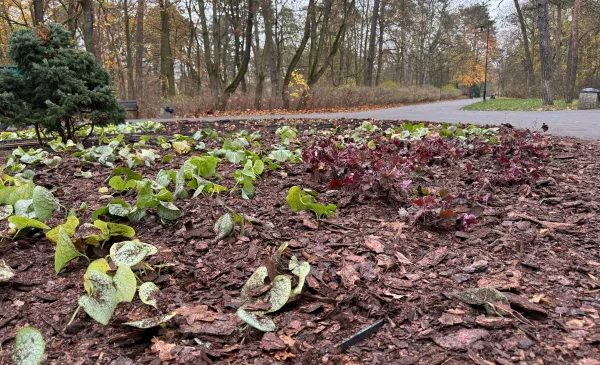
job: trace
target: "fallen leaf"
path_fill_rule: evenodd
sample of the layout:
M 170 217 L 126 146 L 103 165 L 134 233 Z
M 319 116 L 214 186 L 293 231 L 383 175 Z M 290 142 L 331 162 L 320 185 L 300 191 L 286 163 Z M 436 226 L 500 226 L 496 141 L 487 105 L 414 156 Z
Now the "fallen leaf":
M 448 251 L 447 247 L 441 247 L 427 253 L 417 264 L 418 266 L 423 267 L 430 267 L 438 265 L 447 255 Z
M 479 287 L 491 287 L 501 291 L 508 291 L 520 288 L 520 286 L 522 275 L 521 271 L 517 270 L 513 270 L 509 276 L 506 272 L 493 275 L 489 276 L 485 276 L 479 279 L 477 283 Z
M 412 282 L 410 280 L 406 280 L 395 278 L 387 278 L 383 280 L 383 281 L 385 285 L 395 289 L 403 289 L 412 288 L 413 286 Z
M 351 290 L 356 287 L 355 283 L 360 280 L 358 273 L 352 264 L 346 264 L 338 273 L 342 279 L 342 283 L 346 288 Z
M 433 340 L 436 344 L 446 349 L 451 350 L 464 350 L 468 348 L 473 343 L 480 339 L 486 338 L 489 336 L 489 332 L 485 330 L 481 329 L 462 329 L 458 331 L 447 335 L 446 336 L 434 337 Z
M 263 335 L 260 344 L 260 348 L 264 350 L 269 352 L 273 351 L 284 350 L 286 347 L 285 343 L 272 332 L 268 332 Z
M 167 361 L 176 359 L 176 356 L 172 355 L 171 350 L 177 345 L 167 343 L 155 337 L 151 341 L 154 343 L 151 348 L 153 352 L 158 352 L 161 361 Z
M 285 343 L 288 347 L 292 348 L 295 344 L 295 340 L 290 337 L 291 336 L 282 335 L 278 337 L 283 341 L 281 342 Z
M 215 320 L 215 315 L 219 315 L 216 313 L 208 310 L 208 306 L 206 305 L 193 304 L 178 309 L 177 312 L 179 315 L 185 318 L 187 323 L 190 325 L 197 321 L 211 322 Z
M 383 253 L 385 249 L 384 245 L 380 242 L 380 237 L 371 235 L 366 237 L 365 238 L 365 246 L 375 253 Z
M 318 224 L 314 219 L 308 218 L 304 218 L 303 221 L 303 225 L 308 228 L 315 230 L 318 230 Z
M 481 315 L 476 318 L 476 323 L 480 326 L 487 329 L 498 329 L 510 326 L 513 322 L 512 318 L 502 317 L 488 317 Z
M 449 326 L 462 323 L 465 315 L 465 312 L 461 310 L 451 309 L 442 314 L 443 315 L 439 318 L 439 322 L 444 325 Z

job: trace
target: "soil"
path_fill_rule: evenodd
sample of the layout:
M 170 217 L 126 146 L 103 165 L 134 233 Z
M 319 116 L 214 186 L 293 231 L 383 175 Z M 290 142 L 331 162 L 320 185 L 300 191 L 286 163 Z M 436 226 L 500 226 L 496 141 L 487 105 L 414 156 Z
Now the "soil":
M 26 324 L 38 328 L 47 343 L 44 364 L 272 364 L 600 364 L 600 268 L 599 233 L 600 146 L 598 142 L 548 136 L 548 154 L 541 177 L 533 183 L 491 188 L 488 204 L 471 203 L 465 210 L 478 217 L 470 233 L 405 221 L 402 209 L 411 203 L 365 197 L 354 190 L 330 190 L 327 184 L 312 182 L 306 165 L 286 163 L 282 170 L 268 171 L 256 183 L 256 198 L 244 201 L 238 192 L 175 201 L 185 215 L 172 227 L 164 227 L 153 213 L 139 223 L 131 223 L 141 241 L 156 245 L 160 250 L 148 263 L 174 265 L 143 273 L 143 281 L 152 281 L 161 288 L 157 309 L 143 304 L 137 297 L 132 303 L 120 303 L 108 326 L 100 325 L 81 310 L 71 325 L 66 327 L 77 306 L 78 297 L 85 293 L 82 279 L 88 263 L 80 258 L 69 263 L 57 276 L 53 269 L 54 246 L 41 234 L 1 244 L 0 256 L 15 272 L 15 278 L 0 284 L 0 364 L 9 363 L 15 332 Z M 286 257 L 293 255 L 312 264 L 303 293 L 270 316 L 276 324 L 276 332 L 266 333 L 243 327 L 234 303 L 248 277 L 285 242 L 290 242 Z M 111 169 L 98 165 L 91 166 L 92 179 L 81 178 L 79 160 L 65 155 L 59 168 L 35 167 L 34 183 L 49 187 L 65 208 L 79 208 L 84 201 L 90 208 L 80 214 L 80 222 L 91 222 L 91 213 L 114 197 L 97 191 L 106 185 Z M 284 202 L 288 191 L 294 184 L 320 191 L 319 202 L 339 205 L 334 217 L 317 221 L 311 213 L 292 213 Z M 484 189 L 461 167 L 465 161 L 438 167 L 425 181 L 427 187 L 474 194 Z M 501 316 L 490 315 L 483 306 L 473 306 L 457 300 L 452 293 L 479 287 L 493 287 L 505 293 L 512 309 Z M 215 244 L 213 224 L 225 211 L 224 204 L 256 221 Z M 181 312 L 164 326 L 143 330 L 122 326 L 124 322 L 157 316 L 174 311 Z M 160 169 L 177 169 L 190 155 L 177 157 L 172 161 L 134 169 L 148 178 L 154 178 Z M 224 161 L 217 166 L 224 186 L 234 186 L 231 173 L 238 167 Z M 272 128 L 263 128 L 260 143 L 267 150 L 279 141 Z M 474 171 L 489 171 L 496 163 L 492 156 L 471 161 Z M 299 134 L 299 145 L 304 148 L 315 138 Z M 54 214 L 49 227 L 62 223 L 62 214 Z M 92 258 L 105 257 L 107 251 L 88 251 Z M 119 197 L 131 203 L 134 193 Z M 208 142 L 207 148 L 220 146 L 215 142 Z M 356 338 L 354 334 L 375 324 Z

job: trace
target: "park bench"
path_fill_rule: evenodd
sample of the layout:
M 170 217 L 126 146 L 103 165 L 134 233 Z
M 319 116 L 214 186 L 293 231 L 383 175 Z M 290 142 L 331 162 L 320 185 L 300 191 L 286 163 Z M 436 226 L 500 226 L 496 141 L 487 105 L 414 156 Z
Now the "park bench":
M 138 119 L 139 117 L 139 108 L 138 104 L 136 100 L 119 100 L 118 103 L 122 106 L 123 106 L 127 113 L 128 112 L 132 112 L 135 114 L 135 118 Z
M 594 109 L 600 107 L 600 90 L 592 88 L 583 88 L 579 94 L 578 109 Z

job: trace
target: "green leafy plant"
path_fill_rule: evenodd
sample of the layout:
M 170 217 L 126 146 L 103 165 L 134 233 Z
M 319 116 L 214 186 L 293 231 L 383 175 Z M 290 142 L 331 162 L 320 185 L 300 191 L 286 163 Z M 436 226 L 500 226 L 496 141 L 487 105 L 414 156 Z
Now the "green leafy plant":
M 266 281 L 269 276 L 269 272 L 266 266 L 260 266 L 256 270 L 250 277 L 241 290 L 240 297 L 235 300 L 236 304 L 241 304 L 236 314 L 248 325 L 264 332 L 274 331 L 276 327 L 271 318 L 263 316 L 266 314 L 275 312 L 282 308 L 290 299 L 300 294 L 303 288 L 306 277 L 310 271 L 310 265 L 306 262 L 299 263 L 297 257 L 293 256 L 288 263 L 288 269 L 291 275 L 287 274 L 282 274 L 275 276 L 270 284 L 270 289 L 264 294 L 257 297 L 252 293 L 259 292 L 267 285 Z M 283 259 L 282 255 L 289 244 L 285 243 L 279 247 L 271 260 L 277 263 L 281 263 Z M 260 301 L 266 301 L 270 303 L 270 308 L 266 310 L 249 310 L 245 309 Z M 292 288 L 292 275 L 298 276 L 298 283 L 295 288 Z
M 264 162 L 257 158 L 253 159 L 249 158 L 245 162 L 243 170 L 236 170 L 232 175 L 238 185 L 241 186 L 242 196 L 245 199 L 249 199 L 254 196 L 255 192 L 255 188 L 253 182 L 257 180 L 264 171 Z
M 337 208 L 337 206 L 333 204 L 324 205 L 317 202 L 316 199 L 317 193 L 313 190 L 307 189 L 303 189 L 297 186 L 293 186 L 288 192 L 286 199 L 288 207 L 294 212 L 309 210 L 315 213 L 318 219 L 334 215 Z
M 87 293 L 79 298 L 78 307 L 69 323 L 71 323 L 81 307 L 88 315 L 101 324 L 108 324 L 118 304 L 124 302 L 130 302 L 134 299 L 138 280 L 132 268 L 141 266 L 150 267 L 143 261 L 147 257 L 155 254 L 159 251 L 152 245 L 135 240 L 115 243 L 110 248 L 110 263 L 104 258 L 98 259 L 90 263 L 84 275 L 84 287 Z M 156 307 L 156 300 L 159 290 L 153 282 L 141 283 L 138 294 L 143 303 Z M 114 274 L 110 274 L 111 263 L 117 268 Z M 172 317 L 164 318 L 162 323 Z
M 24 327 L 17 331 L 15 338 L 15 342 L 12 354 L 12 359 L 16 365 L 36 365 L 42 362 L 45 350 L 45 342 L 40 332 L 36 329 L 32 327 Z
M 281 142 L 282 144 L 287 146 L 288 145 L 295 139 L 297 135 L 297 131 L 295 127 L 284 126 L 277 128 L 276 133 L 279 137 L 280 135 Z

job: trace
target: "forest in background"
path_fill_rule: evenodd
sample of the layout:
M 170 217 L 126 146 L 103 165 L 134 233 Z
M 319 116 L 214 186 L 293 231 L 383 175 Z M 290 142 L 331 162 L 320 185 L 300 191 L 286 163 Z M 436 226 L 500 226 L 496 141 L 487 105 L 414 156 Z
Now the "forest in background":
M 7 55 L 8 38 L 13 30 L 48 22 L 61 23 L 72 32 L 80 48 L 93 53 L 111 75 L 120 99 L 138 99 L 142 116 L 156 116 L 160 105 L 172 104 L 180 115 L 198 115 L 221 110 L 342 108 L 424 101 L 456 97 L 484 81 L 487 54 L 488 94 L 523 97 L 542 97 L 547 102 L 557 98 L 574 99 L 581 87 L 600 87 L 600 2 L 593 0 L 549 0 L 503 1 L 500 5 L 452 0 L 62 0 L 3 0 L 0 9 L 0 64 L 10 64 Z

